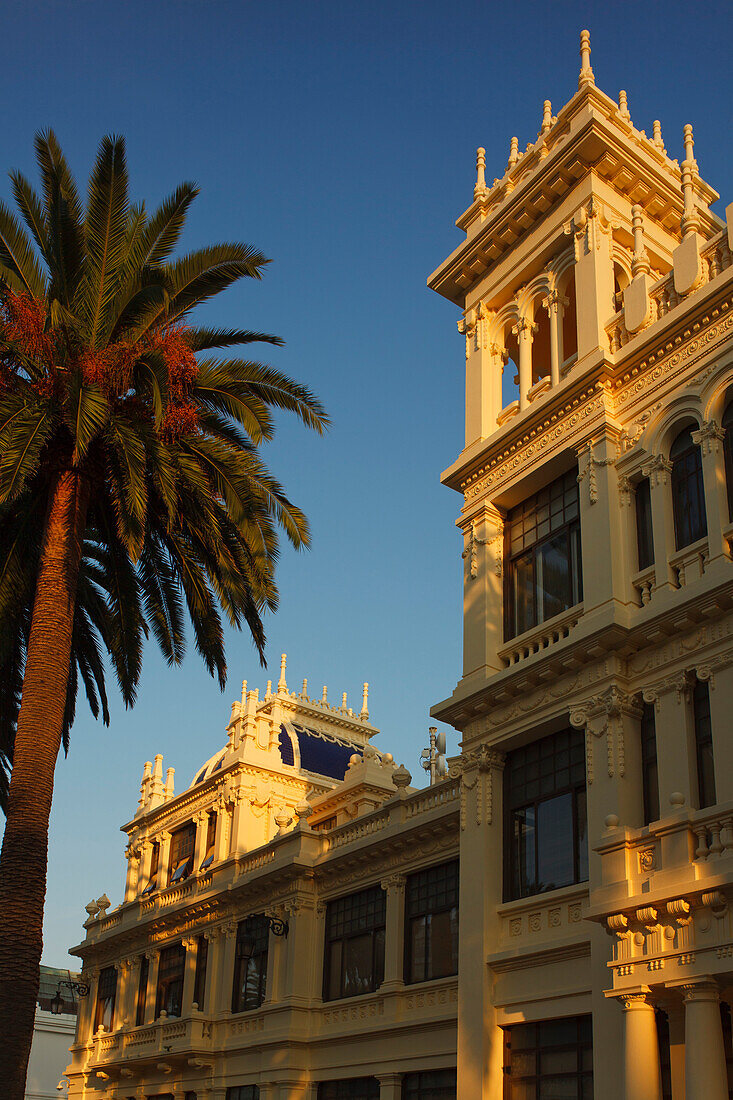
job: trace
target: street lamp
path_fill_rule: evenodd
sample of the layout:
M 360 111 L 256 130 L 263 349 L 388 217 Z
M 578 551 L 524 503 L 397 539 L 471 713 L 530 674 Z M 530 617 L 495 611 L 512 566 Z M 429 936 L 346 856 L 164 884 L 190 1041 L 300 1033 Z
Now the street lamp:
M 54 1014 L 59 1014 L 63 1012 L 65 1002 L 61 994 L 61 986 L 68 986 L 72 991 L 72 1001 L 74 992 L 80 997 L 88 996 L 89 991 L 89 987 L 85 984 L 68 980 L 59 980 L 56 993 L 50 1003 L 50 1011 Z

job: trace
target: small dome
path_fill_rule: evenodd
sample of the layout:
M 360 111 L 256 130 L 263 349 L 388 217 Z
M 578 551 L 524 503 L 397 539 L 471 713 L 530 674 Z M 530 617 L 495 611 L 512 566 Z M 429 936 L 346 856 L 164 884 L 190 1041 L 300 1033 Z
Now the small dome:
M 360 758 L 363 754 L 363 747 L 344 738 L 314 730 L 295 723 L 287 722 L 280 727 L 279 745 L 282 762 L 287 765 L 297 767 L 313 774 L 341 781 L 345 778 L 351 757 L 356 753 Z
M 226 749 L 221 749 L 205 763 L 201 769 L 197 773 L 195 777 L 191 782 L 190 787 L 196 786 L 222 767 Z

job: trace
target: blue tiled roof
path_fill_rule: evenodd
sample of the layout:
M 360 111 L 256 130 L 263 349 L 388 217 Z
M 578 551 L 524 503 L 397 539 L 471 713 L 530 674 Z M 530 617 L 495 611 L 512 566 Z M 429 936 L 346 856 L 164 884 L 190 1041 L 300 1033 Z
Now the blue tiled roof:
M 284 764 L 294 766 L 295 756 L 292 738 L 294 733 L 297 740 L 300 759 L 300 767 L 304 770 L 337 780 L 344 780 L 350 758 L 354 754 L 363 755 L 360 747 L 344 739 L 318 732 L 296 724 L 291 724 L 289 729 L 281 726 L 279 741 L 281 758 Z

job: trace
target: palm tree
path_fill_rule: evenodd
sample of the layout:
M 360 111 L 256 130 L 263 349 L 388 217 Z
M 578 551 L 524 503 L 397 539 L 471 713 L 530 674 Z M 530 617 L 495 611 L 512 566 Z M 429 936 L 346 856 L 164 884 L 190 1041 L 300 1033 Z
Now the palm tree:
M 226 671 L 221 611 L 235 628 L 246 625 L 263 660 L 262 614 L 278 602 L 274 576 L 280 527 L 295 547 L 308 545 L 308 523 L 262 463 L 257 447 L 274 433 L 272 409 L 291 410 L 309 427 L 322 432 L 328 419 L 311 392 L 277 371 L 249 360 L 209 356 L 205 353 L 277 338 L 253 331 L 192 327 L 191 310 L 243 277 L 260 279 L 267 258 L 247 244 L 218 244 L 172 260 L 196 187 L 183 183 L 152 216 L 129 201 L 124 142 L 119 136 L 102 139 L 84 205 L 53 132 L 35 138 L 42 195 L 18 172 L 10 176 L 20 220 L 0 203 L 0 635 L 0 700 L 11 708 L 0 726 L 0 751 L 13 758 L 0 867 L 0 1067 L 4 1100 L 22 1100 L 39 977 L 49 821 L 56 758 L 69 729 L 79 677 L 92 703 L 105 709 L 102 652 L 108 651 L 126 703 L 132 704 L 140 672 L 142 639 L 150 629 L 171 664 L 183 658 L 186 611 L 205 667 L 224 686 Z

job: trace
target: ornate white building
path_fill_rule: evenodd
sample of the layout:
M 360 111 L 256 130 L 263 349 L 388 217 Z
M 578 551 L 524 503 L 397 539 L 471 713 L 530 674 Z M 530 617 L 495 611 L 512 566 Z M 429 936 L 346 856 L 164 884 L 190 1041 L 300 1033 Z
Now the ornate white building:
M 233 708 L 227 744 L 178 796 L 159 759 L 146 767 L 138 810 L 130 824 L 125 902 L 111 913 L 92 904 L 79 954 L 91 986 L 67 1073 L 72 1100 L 368 1100 L 533 1100 L 548 1097 L 607 1100 L 725 1100 L 733 1083 L 730 1000 L 733 995 L 733 564 L 733 203 L 725 225 L 709 208 L 718 196 L 699 176 L 688 125 L 681 164 L 669 157 L 657 121 L 650 136 L 633 125 L 625 91 L 613 100 L 595 86 L 587 31 L 582 33 L 579 89 L 555 117 L 546 101 L 538 137 L 521 152 L 514 137 L 504 175 L 487 186 L 484 149 L 479 149 L 473 202 L 457 222 L 467 237 L 428 282 L 459 307 L 466 348 L 466 442 L 442 481 L 463 496 L 464 618 L 463 677 L 434 714 L 460 731 L 463 747 L 446 780 L 413 792 L 408 772 L 372 747 L 366 702 L 360 715 L 287 689 L 284 663 L 276 692 L 246 692 Z

